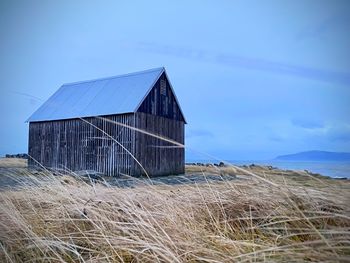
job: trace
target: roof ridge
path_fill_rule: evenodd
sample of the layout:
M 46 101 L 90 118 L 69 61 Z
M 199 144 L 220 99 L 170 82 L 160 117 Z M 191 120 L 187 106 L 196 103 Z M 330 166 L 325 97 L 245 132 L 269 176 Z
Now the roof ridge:
M 154 68 L 146 70 L 134 72 L 132 72 L 124 74 L 107 77 L 100 78 L 88 80 L 73 82 L 68 83 L 64 83 L 62 86 L 76 85 L 79 84 L 91 82 L 107 80 L 124 77 L 143 74 L 153 72 L 159 70 L 165 70 L 165 69 L 164 65 L 163 67 Z

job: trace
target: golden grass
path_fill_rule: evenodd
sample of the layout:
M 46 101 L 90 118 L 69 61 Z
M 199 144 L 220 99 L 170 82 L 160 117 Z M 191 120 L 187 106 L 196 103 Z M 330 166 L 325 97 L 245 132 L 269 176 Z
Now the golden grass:
M 27 167 L 27 161 L 26 159 L 14 158 L 0 158 L 0 168 L 20 167 L 22 168 Z
M 350 182 L 315 178 L 306 174 L 295 180 L 296 175 L 290 174 L 283 176 L 277 172 L 263 169 L 253 171 L 265 180 L 246 175 L 240 175 L 245 179 L 218 183 L 174 186 L 158 185 L 143 185 L 130 189 L 107 187 L 100 185 L 89 185 L 71 177 L 52 177 L 50 184 L 45 183 L 36 188 L 26 187 L 16 191 L 0 191 L 0 219 L 1 247 L 0 260 L 4 262 L 44 261 L 73 262 L 249 262 L 276 261 L 280 262 L 317 261 L 329 262 L 340 261 L 348 261 L 350 254 L 350 212 L 349 208 L 350 194 Z M 232 168 L 212 168 L 189 166 L 186 171 L 216 174 L 234 173 Z

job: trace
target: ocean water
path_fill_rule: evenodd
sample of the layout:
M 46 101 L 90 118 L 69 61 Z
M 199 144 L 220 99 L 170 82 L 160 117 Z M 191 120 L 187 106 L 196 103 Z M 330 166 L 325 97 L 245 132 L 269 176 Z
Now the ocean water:
M 350 179 L 350 162 L 328 161 L 294 161 L 267 160 L 243 160 L 245 161 L 239 160 L 233 160 L 228 162 L 237 165 L 248 165 L 252 164 L 263 165 L 267 165 L 275 167 L 282 169 L 295 170 L 307 170 L 314 173 L 318 173 L 322 175 L 329 176 L 335 178 L 346 178 Z M 208 161 L 201 160 L 199 161 L 192 161 L 190 162 L 213 163 L 213 161 Z
M 247 164 L 253 164 L 270 165 L 277 168 L 295 170 L 307 170 L 311 172 L 336 178 L 346 178 L 350 179 L 350 162 L 342 162 L 330 161 L 326 162 L 322 161 L 323 162 L 313 161 L 288 161 L 271 160 L 267 161 L 231 161 L 231 163 L 240 165 Z

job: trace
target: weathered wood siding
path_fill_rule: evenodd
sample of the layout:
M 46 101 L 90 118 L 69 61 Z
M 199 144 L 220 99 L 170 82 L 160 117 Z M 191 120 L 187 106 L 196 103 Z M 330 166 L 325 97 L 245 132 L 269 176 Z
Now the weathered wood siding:
M 184 122 L 184 117 L 181 112 L 180 108 L 170 87 L 170 84 L 164 72 L 155 84 L 153 88 L 144 100 L 140 106 L 137 111 L 154 115 Z
M 101 118 L 94 118 L 74 119 L 58 121 L 32 122 L 29 126 L 29 165 L 43 166 L 48 168 L 61 169 L 70 171 L 91 170 L 112 176 L 117 176 L 123 174 L 134 176 L 145 175 L 144 171 L 133 158 L 131 154 L 142 164 L 148 175 L 152 176 L 184 173 L 184 148 L 177 147 L 173 144 L 154 137 L 114 123 L 117 122 L 141 129 L 184 144 L 184 122 L 142 113 L 128 114 L 108 116 Z M 113 139 L 106 135 L 101 130 L 114 138 Z
M 184 136 L 185 120 L 174 94 L 165 73 L 163 73 L 155 84 L 153 88 L 145 98 L 135 114 L 135 123 L 136 127 L 161 136 L 171 139 L 184 145 Z M 151 175 L 160 175 L 179 174 L 184 173 L 185 166 L 184 162 L 185 158 L 185 153 L 184 149 L 173 144 L 145 134 L 136 133 L 135 150 L 135 155 L 147 172 Z M 137 166 L 135 172 L 140 174 L 144 173 Z
M 176 145 L 143 133 L 137 132 L 135 139 L 135 155 L 136 157 L 145 169 L 149 175 L 154 176 L 184 173 L 185 165 L 184 161 L 185 159 L 185 152 L 183 147 L 177 147 Z M 149 114 L 137 112 L 135 115 L 135 123 L 136 127 L 151 133 L 165 137 L 180 143 L 184 145 L 184 122 L 156 116 Z M 136 167 L 135 174 L 139 175 L 144 173 L 139 167 Z
M 106 116 L 105 119 L 97 118 L 92 118 L 76 119 L 56 121 L 38 122 L 33 122 L 29 124 L 29 165 L 42 165 L 46 167 L 58 169 L 64 169 L 73 171 L 86 170 L 94 170 L 111 176 L 115 176 L 121 174 L 126 174 L 130 175 L 134 174 L 134 170 L 135 165 L 134 160 L 128 152 L 134 153 L 135 131 L 115 124 L 114 121 L 132 126 L 134 126 L 134 114 L 132 114 Z M 105 134 L 106 133 L 115 139 L 114 140 Z

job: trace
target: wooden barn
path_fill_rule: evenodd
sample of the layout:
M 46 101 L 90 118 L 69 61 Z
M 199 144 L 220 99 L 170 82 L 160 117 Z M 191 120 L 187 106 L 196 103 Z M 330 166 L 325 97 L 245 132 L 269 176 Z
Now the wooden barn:
M 155 176 L 184 173 L 184 147 L 184 132 L 186 121 L 164 67 L 145 71 L 94 80 L 65 84 L 61 87 L 28 119 L 29 125 L 29 166 L 41 165 L 48 168 L 76 171 L 93 171 L 112 176 L 125 175 L 138 176 L 146 174 Z M 169 140 L 160 139 L 157 135 L 169 139 Z

